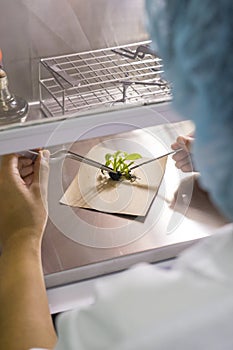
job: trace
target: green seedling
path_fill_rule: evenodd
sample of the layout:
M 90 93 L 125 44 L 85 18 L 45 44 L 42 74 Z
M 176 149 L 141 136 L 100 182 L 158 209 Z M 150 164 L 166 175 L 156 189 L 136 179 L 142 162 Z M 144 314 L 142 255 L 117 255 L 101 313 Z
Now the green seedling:
M 119 180 L 120 178 L 124 178 L 131 181 L 135 181 L 137 179 L 136 178 L 133 174 L 132 176 L 130 168 L 134 163 L 134 161 L 141 158 L 142 157 L 141 155 L 137 153 L 133 153 L 129 154 L 126 152 L 120 151 L 116 151 L 116 152 L 112 154 L 108 153 L 105 156 L 105 165 L 110 167 L 119 175 L 116 175 L 110 172 L 109 175 L 113 180 Z

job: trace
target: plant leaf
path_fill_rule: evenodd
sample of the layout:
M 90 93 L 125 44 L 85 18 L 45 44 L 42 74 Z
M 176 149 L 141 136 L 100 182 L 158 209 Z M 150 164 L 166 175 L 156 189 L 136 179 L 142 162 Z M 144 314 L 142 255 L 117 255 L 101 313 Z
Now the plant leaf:
M 108 161 L 109 161 L 112 156 L 110 153 L 107 153 L 105 156 L 105 160 Z
M 133 154 L 128 154 L 125 159 L 126 160 L 134 160 L 142 158 L 142 156 L 140 154 L 136 153 L 131 153 Z
M 117 151 L 113 154 L 114 158 L 116 158 L 123 152 L 119 150 Z

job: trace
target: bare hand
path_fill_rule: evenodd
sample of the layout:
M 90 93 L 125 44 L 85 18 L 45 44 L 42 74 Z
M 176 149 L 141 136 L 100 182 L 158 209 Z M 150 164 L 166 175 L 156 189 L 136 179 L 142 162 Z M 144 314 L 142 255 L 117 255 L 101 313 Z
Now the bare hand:
M 0 220 L 0 242 L 3 249 L 10 243 L 23 237 L 23 239 L 32 238 L 41 241 L 47 218 L 47 191 L 49 168 L 48 163 L 49 155 L 49 151 L 42 151 L 33 165 L 32 160 L 27 160 L 16 155 L 8 155 L 2 157 L 0 172 L 0 211 L 1 215 Z
M 191 156 L 191 148 L 194 141 L 194 138 L 190 136 L 179 136 L 176 141 L 176 142 L 171 145 L 171 148 L 174 150 L 182 149 L 182 150 L 174 154 L 172 158 L 176 162 L 175 164 L 177 168 L 182 170 L 184 172 L 190 172 L 194 171 Z

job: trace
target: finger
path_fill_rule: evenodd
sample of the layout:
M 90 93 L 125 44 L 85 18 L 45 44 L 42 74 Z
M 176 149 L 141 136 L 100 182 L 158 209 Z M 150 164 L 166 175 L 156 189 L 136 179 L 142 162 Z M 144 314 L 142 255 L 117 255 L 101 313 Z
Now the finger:
M 23 178 L 23 180 L 27 187 L 30 187 L 33 181 L 33 174 L 31 174 Z
M 32 159 L 27 158 L 23 157 L 19 157 L 18 162 L 18 166 L 19 170 L 20 170 L 25 167 L 29 166 L 33 163 Z
M 32 165 L 25 167 L 20 170 L 20 174 L 22 178 L 24 178 L 29 175 L 33 174 L 33 170 L 34 170 Z
M 192 162 L 190 161 L 190 157 L 186 158 L 178 162 L 177 161 L 175 165 L 178 169 L 182 169 L 181 170 L 186 172 L 189 171 L 193 171 Z
M 176 162 L 176 166 L 180 168 L 185 165 L 189 163 L 190 163 L 190 161 L 188 157 L 185 158 L 181 160 Z
M 188 152 L 192 151 L 191 150 L 192 145 L 194 140 L 194 138 L 190 136 L 179 136 L 177 139 L 177 141 L 182 147 L 184 149 Z
M 190 152 L 192 144 L 193 144 L 194 138 L 190 136 L 179 136 L 178 138 L 177 136 L 176 142 L 171 145 L 171 148 L 175 150 L 181 148 L 187 152 Z
M 176 153 L 172 156 L 173 161 L 174 160 L 175 161 L 179 161 L 185 158 L 189 157 L 189 153 L 185 151 L 180 151 Z
M 176 142 L 181 145 L 185 145 L 186 143 L 187 137 L 185 136 L 180 135 L 182 136 L 178 136 Z
M 181 170 L 184 172 L 190 172 L 194 171 L 192 164 L 188 163 L 184 165 L 181 167 Z
M 181 148 L 181 145 L 178 143 L 176 142 L 172 144 L 171 147 L 173 150 L 176 150 Z
M 49 174 L 49 156 L 50 154 L 48 150 L 42 150 L 44 151 L 40 151 L 38 158 L 36 160 L 34 167 L 34 176 L 32 185 L 35 190 L 35 192 L 38 196 L 38 190 L 42 197 L 46 199 L 47 195 L 48 180 Z
M 174 150 L 180 148 L 184 148 L 185 144 L 185 136 L 178 136 L 176 140 L 176 142 L 174 142 L 171 146 Z

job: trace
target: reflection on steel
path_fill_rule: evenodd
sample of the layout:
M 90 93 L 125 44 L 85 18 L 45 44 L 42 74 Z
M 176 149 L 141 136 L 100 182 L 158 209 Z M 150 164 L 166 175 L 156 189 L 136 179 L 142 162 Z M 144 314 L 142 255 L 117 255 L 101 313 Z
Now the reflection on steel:
M 99 108 L 105 108 L 109 110 L 112 106 L 116 106 L 120 103 L 126 103 L 132 105 L 143 105 L 147 104 L 167 101 L 171 99 L 171 92 L 169 84 L 161 78 L 163 71 L 161 60 L 149 46 L 149 42 L 143 42 L 114 48 L 110 48 L 74 54 L 52 57 L 40 60 L 40 71 L 39 76 L 41 109 L 49 116 L 54 116 L 69 115 L 69 113 L 88 111 L 94 111 Z

